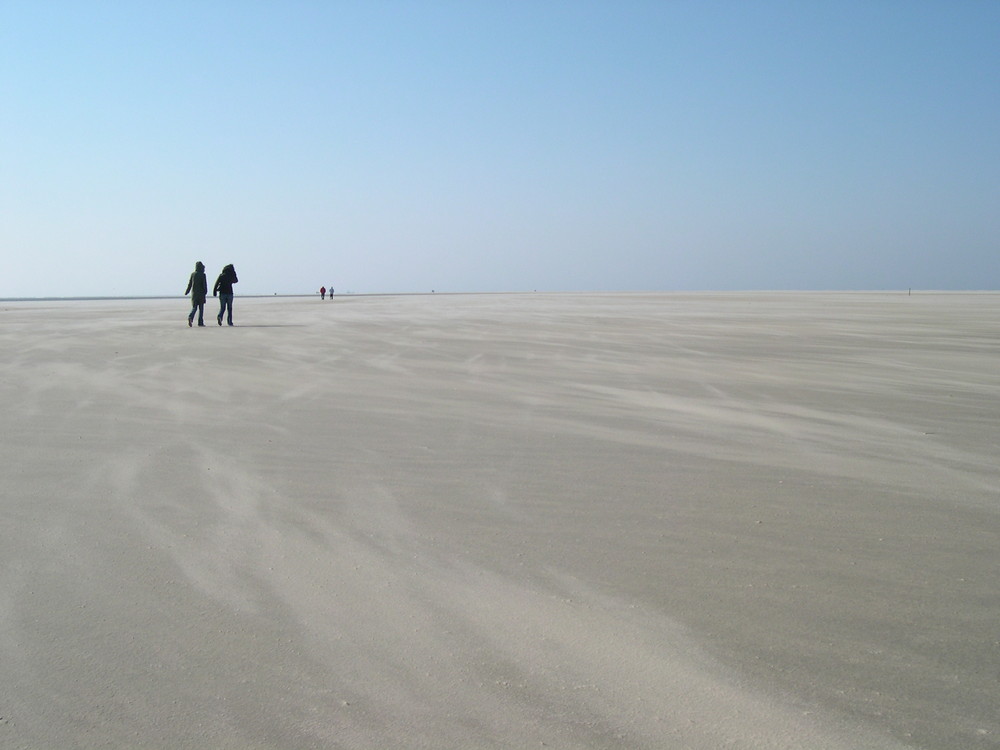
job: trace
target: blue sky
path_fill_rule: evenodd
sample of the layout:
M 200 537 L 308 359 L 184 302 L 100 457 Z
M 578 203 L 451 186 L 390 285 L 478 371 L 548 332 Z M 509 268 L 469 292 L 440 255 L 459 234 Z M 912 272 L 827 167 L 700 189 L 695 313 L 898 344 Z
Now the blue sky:
M 573 290 L 885 289 L 1000 289 L 1000 3 L 990 0 L 777 2 L 418 0 L 212 2 L 4 0 L 0 13 L 0 297 L 181 294 L 195 260 L 205 261 L 211 276 L 233 262 L 241 275 L 238 293 L 306 293 L 326 285 L 357 292 Z

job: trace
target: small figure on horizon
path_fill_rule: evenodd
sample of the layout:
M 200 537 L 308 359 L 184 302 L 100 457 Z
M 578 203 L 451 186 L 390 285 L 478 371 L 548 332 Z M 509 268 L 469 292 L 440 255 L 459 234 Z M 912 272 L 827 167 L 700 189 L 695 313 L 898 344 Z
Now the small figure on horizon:
M 321 296 L 321 300 L 325 299 L 326 292 L 326 288 L 325 287 L 321 287 L 319 291 L 320 291 Z
M 233 265 L 229 264 L 224 267 L 215 284 L 213 291 L 213 296 L 218 296 L 220 301 L 220 310 L 217 319 L 219 327 L 221 326 L 224 314 L 228 312 L 228 317 L 227 321 L 229 326 L 233 326 L 232 310 L 233 298 L 233 284 L 238 283 L 238 279 Z
M 332 301 L 334 294 L 334 290 L 332 286 L 329 289 L 329 297 L 331 301 Z
M 203 315 L 207 294 L 207 280 L 204 270 L 205 268 L 203 263 L 199 261 L 195 266 L 195 271 L 190 275 L 188 284 L 184 295 L 190 293 L 192 306 L 188 319 L 188 324 L 191 328 L 196 311 L 198 314 L 198 326 L 204 327 Z

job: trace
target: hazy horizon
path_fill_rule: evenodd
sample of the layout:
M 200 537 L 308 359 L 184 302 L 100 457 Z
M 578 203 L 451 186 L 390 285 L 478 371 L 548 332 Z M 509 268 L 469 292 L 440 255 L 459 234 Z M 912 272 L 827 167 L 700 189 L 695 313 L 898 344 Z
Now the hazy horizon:
M 336 293 L 336 298 L 411 296 L 512 295 L 565 295 L 646 296 L 651 295 L 699 297 L 708 296 L 734 297 L 738 296 L 849 295 L 889 295 L 916 296 L 939 295 L 985 295 L 1000 294 L 1000 290 L 984 289 L 950 290 L 940 289 L 837 289 L 735 290 L 568 290 L 557 291 L 537 290 L 507 291 L 462 291 L 362 292 L 345 291 Z M 186 299 L 185 295 L 113 295 L 0 297 L 0 302 L 48 302 L 129 301 Z M 315 298 L 320 301 L 320 292 L 255 294 L 236 295 L 247 299 L 296 298 Z M 325 301 L 334 301 L 328 294 Z M 206 309 L 214 303 L 209 299 Z

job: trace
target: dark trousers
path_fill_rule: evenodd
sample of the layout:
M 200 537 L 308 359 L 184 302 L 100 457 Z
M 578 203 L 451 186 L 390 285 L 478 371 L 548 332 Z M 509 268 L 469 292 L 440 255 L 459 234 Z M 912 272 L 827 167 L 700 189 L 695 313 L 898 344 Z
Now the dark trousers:
M 218 315 L 218 319 L 220 326 L 222 321 L 224 314 L 228 313 L 227 321 L 229 325 L 233 325 L 232 312 L 233 294 L 219 294 L 220 306 L 220 310 Z
M 203 326 L 204 322 L 203 320 L 204 306 L 204 300 L 192 299 L 192 308 L 189 317 L 189 324 L 193 321 L 196 311 L 198 315 L 198 324 Z

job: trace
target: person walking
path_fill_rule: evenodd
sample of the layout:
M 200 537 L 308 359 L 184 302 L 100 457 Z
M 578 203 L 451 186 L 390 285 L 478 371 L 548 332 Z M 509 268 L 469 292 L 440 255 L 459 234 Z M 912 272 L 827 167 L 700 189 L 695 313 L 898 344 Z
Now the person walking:
M 221 327 L 224 314 L 228 313 L 227 320 L 229 326 L 233 326 L 232 310 L 233 298 L 233 284 L 238 283 L 238 279 L 233 265 L 229 264 L 224 267 L 215 284 L 213 291 L 213 296 L 218 296 L 220 301 L 220 309 L 217 320 Z
M 191 299 L 192 307 L 188 317 L 188 326 L 192 326 L 196 311 L 198 315 L 198 326 L 204 327 L 203 313 L 207 295 L 207 279 L 204 270 L 205 268 L 203 263 L 199 261 L 195 266 L 195 270 L 190 276 L 185 295 L 191 293 Z
M 326 288 L 325 287 L 321 287 L 319 291 L 320 291 L 321 296 L 321 300 L 325 299 L 326 292 Z

